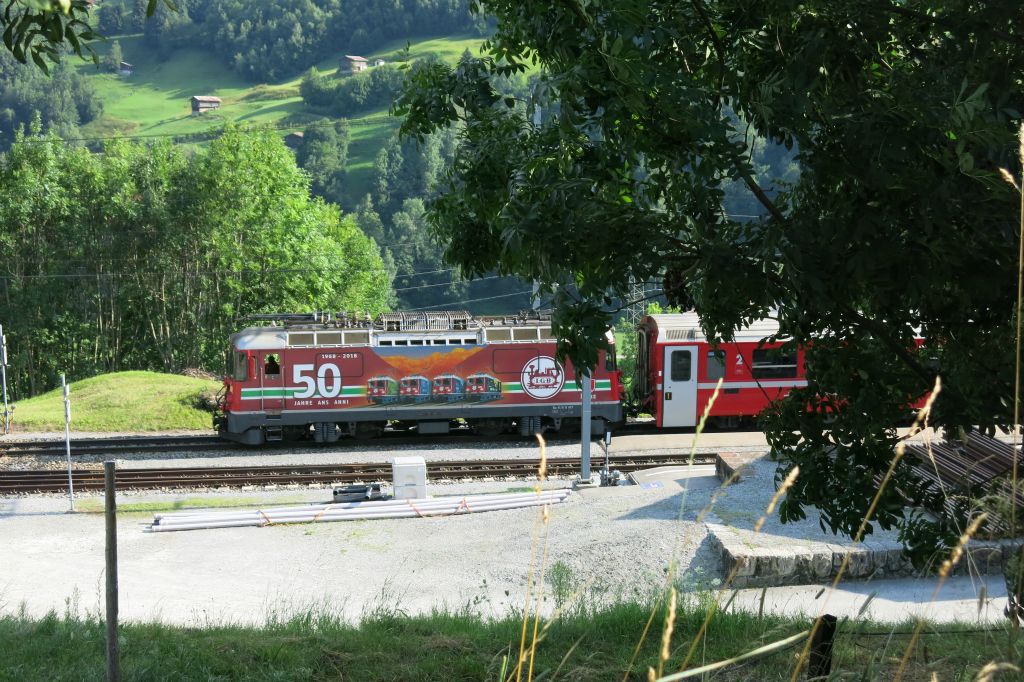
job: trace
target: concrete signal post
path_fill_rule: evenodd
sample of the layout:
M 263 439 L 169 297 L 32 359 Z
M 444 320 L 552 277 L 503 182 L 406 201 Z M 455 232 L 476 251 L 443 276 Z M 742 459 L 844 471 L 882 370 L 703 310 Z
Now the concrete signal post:
M 589 487 L 595 485 L 591 469 L 591 437 L 592 431 L 591 426 L 592 404 L 592 378 L 588 371 L 579 376 L 579 383 L 581 391 L 581 421 L 580 425 L 581 437 L 581 458 L 580 475 L 576 483 L 576 487 Z
M 6 338 L 4 334 L 2 325 L 0 325 L 0 383 L 2 383 L 3 411 L 3 432 L 5 435 L 10 433 L 10 420 L 11 412 L 9 408 L 6 370 L 8 365 Z
M 67 465 L 70 512 L 74 512 L 74 496 L 72 472 L 70 440 L 71 407 L 70 402 L 70 387 L 66 381 L 65 375 L 62 372 L 61 379 L 61 383 L 63 391 L 63 398 L 65 414 L 65 438 Z

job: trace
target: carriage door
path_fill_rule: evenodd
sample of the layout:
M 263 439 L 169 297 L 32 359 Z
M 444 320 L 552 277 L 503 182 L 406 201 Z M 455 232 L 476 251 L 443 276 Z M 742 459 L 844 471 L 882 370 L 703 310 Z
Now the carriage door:
M 697 346 L 676 346 L 665 348 L 663 379 L 663 398 L 662 402 L 663 412 L 662 427 L 681 427 L 695 426 L 697 422 Z
M 284 405 L 283 356 L 281 351 L 268 351 L 258 357 L 259 365 L 257 369 L 261 378 L 262 397 L 263 409 L 269 412 L 280 412 Z

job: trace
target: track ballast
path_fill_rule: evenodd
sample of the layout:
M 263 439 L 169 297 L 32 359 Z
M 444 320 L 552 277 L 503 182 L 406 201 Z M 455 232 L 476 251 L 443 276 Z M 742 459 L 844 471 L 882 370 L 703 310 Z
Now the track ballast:
M 178 488 L 208 488 L 289 485 L 325 485 L 380 481 L 391 479 L 391 462 L 324 465 L 299 465 L 238 467 L 117 469 L 116 484 L 119 490 L 144 490 Z M 525 459 L 438 461 L 427 462 L 427 474 L 432 479 L 460 480 L 488 478 L 523 478 L 536 476 L 541 462 L 538 458 Z M 28 493 L 59 493 L 67 491 L 67 472 L 56 470 L 0 470 L 0 495 Z M 653 454 L 614 455 L 609 458 L 610 468 L 625 473 L 653 467 L 690 463 L 689 453 L 675 455 Z M 99 469 L 71 471 L 75 491 L 95 491 L 103 489 L 103 471 Z M 547 458 L 547 477 L 571 477 L 579 472 L 580 458 Z M 694 456 L 692 464 L 714 464 L 715 454 L 702 453 Z M 593 458 L 592 467 L 595 471 L 603 466 L 604 458 L 602 454 Z

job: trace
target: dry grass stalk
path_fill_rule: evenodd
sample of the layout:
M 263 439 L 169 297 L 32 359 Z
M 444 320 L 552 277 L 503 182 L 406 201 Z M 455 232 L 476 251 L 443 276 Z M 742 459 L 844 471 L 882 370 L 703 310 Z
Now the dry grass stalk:
M 966 530 L 961 536 L 956 546 L 947 560 L 943 562 L 939 572 L 939 578 L 929 602 L 934 602 L 945 581 L 952 569 L 959 561 L 963 554 L 964 548 L 977 532 L 987 515 L 982 514 L 972 520 Z M 901 679 L 912 652 L 916 645 L 924 625 L 924 620 L 918 617 L 916 625 L 893 680 L 897 682 Z
M 991 682 L 996 679 L 997 673 L 1015 673 L 1020 672 L 1020 668 L 1013 664 L 1006 662 L 995 662 L 993 661 L 988 663 L 979 670 L 974 682 Z
M 1020 188 L 1017 183 L 1015 179 L 1012 175 L 1007 169 L 1000 167 L 999 170 L 1001 176 L 1003 180 L 1016 189 L 1020 192 Z
M 949 558 L 945 560 L 940 568 L 939 574 L 941 578 L 946 578 L 952 569 L 959 561 L 962 557 L 964 548 L 968 542 L 977 532 L 980 526 L 987 517 L 987 513 L 982 513 L 971 522 L 966 530 L 961 536 L 957 545 L 954 549 Z
M 711 411 L 719 396 L 725 377 L 719 379 L 713 392 L 696 427 L 693 442 L 688 460 L 688 464 L 692 465 L 695 458 L 698 441 L 705 427 Z M 628 680 L 630 672 L 635 664 L 636 660 L 649 632 L 660 604 L 660 599 L 654 606 L 638 641 L 630 661 L 624 672 L 623 681 Z M 674 593 L 675 565 L 674 560 L 670 565 L 666 577 L 665 587 Z M 680 506 L 679 519 L 681 520 L 686 504 L 688 492 L 688 483 L 683 490 L 683 497 Z M 698 519 L 702 519 L 717 499 L 718 495 L 716 494 L 711 497 L 708 504 L 698 515 Z M 735 475 L 720 486 L 719 492 L 734 480 Z M 649 677 L 656 672 L 650 667 L 647 673 Z
M 1022 180 L 1019 189 L 1020 198 L 1019 219 L 1020 224 L 1018 236 L 1019 243 L 1018 260 L 1018 284 L 1016 309 L 1014 406 L 1013 447 L 1018 447 L 1017 437 L 1020 430 L 1020 404 L 1021 382 L 1022 313 L 1024 315 L 1024 191 L 1020 191 L 1024 186 L 1024 121 L 1019 125 L 1018 136 L 1018 156 L 1022 169 Z M 1014 457 L 1012 467 L 1011 510 L 1011 535 L 1016 536 L 1016 501 L 1018 489 L 1018 458 Z
M 670 656 L 671 642 L 676 614 L 677 604 L 677 593 L 674 585 L 670 590 L 669 602 L 662 635 L 661 649 L 659 659 L 658 677 L 663 674 L 664 666 Z
M 543 573 L 543 562 L 546 558 L 547 540 L 547 524 L 549 517 L 548 509 L 546 505 L 542 507 L 539 523 L 535 525 L 531 545 L 531 554 L 527 580 L 527 585 L 524 609 L 519 652 L 516 665 L 515 676 L 516 682 L 521 682 L 524 664 L 529 654 L 531 661 L 528 676 L 532 676 L 532 663 L 536 645 L 537 628 L 535 623 L 531 645 L 527 650 L 526 637 L 534 595 L 533 592 L 538 535 L 540 527 L 544 529 L 544 547 L 541 568 Z M 542 490 L 542 484 L 546 477 L 546 442 L 540 434 L 536 434 L 540 450 L 540 463 L 538 469 L 538 482 L 534 489 L 539 494 Z M 539 608 L 540 600 L 538 597 L 536 611 L 539 618 Z M 507 679 L 511 680 L 511 673 Z
M 821 604 L 819 615 L 812 626 L 811 633 L 798 658 L 791 674 L 790 682 L 796 682 L 810 654 L 810 647 L 821 621 L 829 600 L 848 568 L 853 548 L 861 542 L 867 527 L 876 510 L 881 498 L 906 450 L 906 440 L 923 430 L 935 401 L 942 389 L 941 377 L 937 376 L 932 392 L 919 412 L 908 434 L 897 446 L 889 467 L 884 476 L 854 537 L 850 550 L 846 552 L 826 595 Z
M 765 512 L 756 523 L 753 530 L 756 534 L 760 532 L 769 515 L 771 515 L 776 505 L 782 497 L 794 483 L 799 474 L 799 466 L 795 466 L 787 475 L 783 482 L 770 500 Z
M 732 568 L 723 582 L 721 587 L 716 596 L 715 600 L 709 608 L 704 620 L 688 650 L 679 669 L 680 672 L 685 671 L 696 651 L 698 645 L 703 639 L 712 618 L 719 609 L 720 600 L 730 587 L 740 568 L 738 562 Z M 799 467 L 794 467 L 794 470 L 790 472 L 771 499 L 765 513 L 755 526 L 754 532 L 759 533 L 768 514 L 770 514 L 779 500 L 795 482 L 799 474 Z

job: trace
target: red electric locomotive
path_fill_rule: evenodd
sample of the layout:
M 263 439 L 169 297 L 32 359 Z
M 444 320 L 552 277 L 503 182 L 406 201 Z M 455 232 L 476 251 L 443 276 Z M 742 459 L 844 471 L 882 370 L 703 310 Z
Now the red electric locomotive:
M 385 313 L 373 321 L 344 315 L 290 315 L 256 316 L 271 325 L 248 328 L 232 336 L 230 372 L 216 425 L 222 437 L 248 444 L 311 436 L 317 441 L 333 441 L 343 434 L 362 437 L 378 435 L 390 421 L 416 425 L 419 433 L 445 433 L 454 419 L 464 419 L 480 433 L 495 434 L 515 427 L 523 436 L 577 422 L 581 414 L 581 396 L 573 368 L 558 361 L 549 317 L 533 313 L 502 317 L 474 317 L 466 312 Z M 592 417 L 596 433 L 622 418 L 622 387 L 613 352 L 602 353 L 593 375 Z
M 778 323 L 772 320 L 759 320 L 737 332 L 733 341 L 714 348 L 702 332 L 697 313 L 650 315 L 641 320 L 637 340 L 637 380 L 643 410 L 655 416 L 657 427 L 693 427 L 699 422 L 719 380 L 723 380 L 721 391 L 709 413 L 710 422 L 723 428 L 736 427 L 743 418 L 756 416 L 773 401 L 783 397 L 794 387 L 806 386 L 804 371 L 804 352 L 800 349 L 783 349 L 783 343 L 764 343 L 764 339 L 778 333 Z

